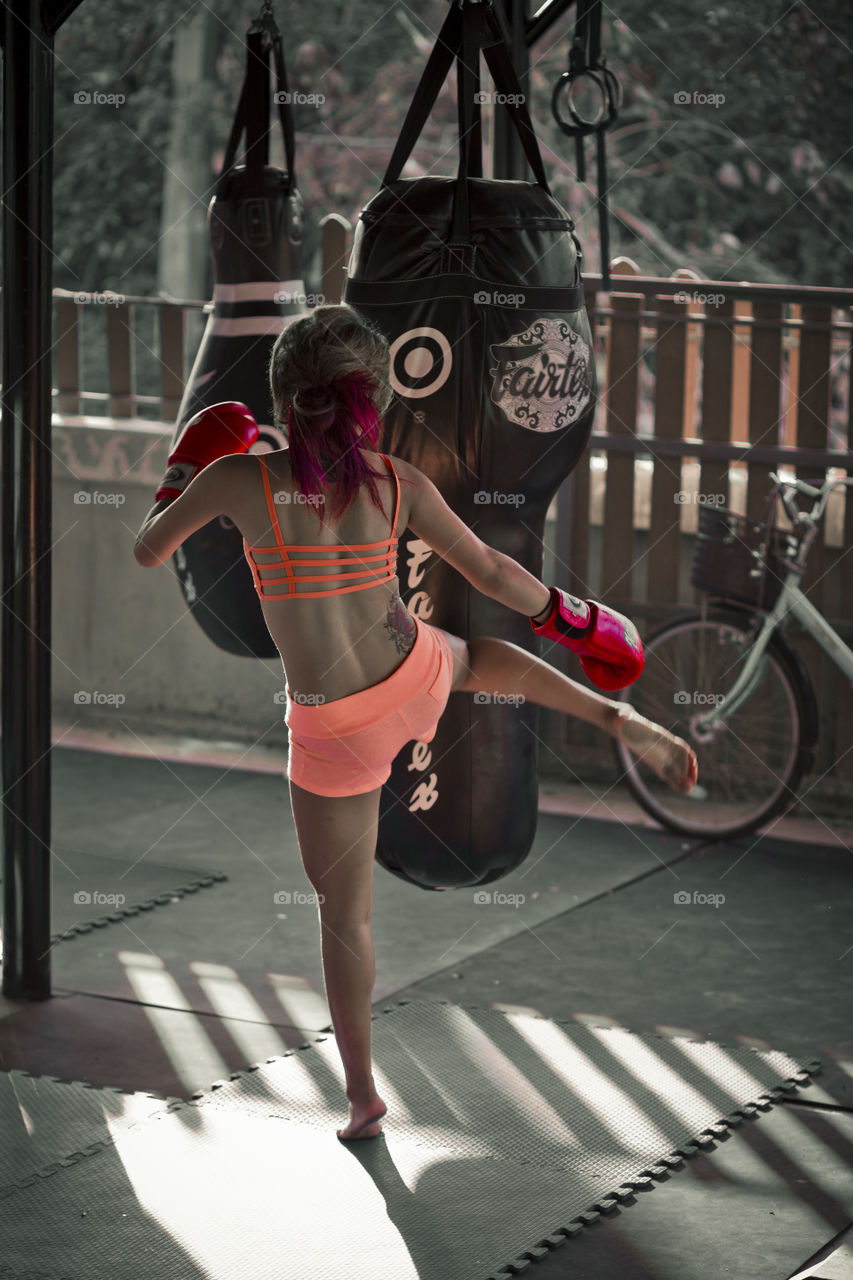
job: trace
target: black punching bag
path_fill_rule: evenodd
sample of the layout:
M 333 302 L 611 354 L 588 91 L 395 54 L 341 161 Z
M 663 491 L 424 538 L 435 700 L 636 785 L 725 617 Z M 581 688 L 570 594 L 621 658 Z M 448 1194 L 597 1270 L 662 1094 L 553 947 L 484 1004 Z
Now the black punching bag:
M 343 298 L 376 323 L 390 340 L 395 397 L 386 414 L 383 448 L 414 463 L 431 478 L 454 511 L 485 541 L 542 577 L 544 523 L 548 505 L 588 444 L 596 395 L 595 363 L 572 220 L 551 193 L 499 17 L 490 4 L 467 4 L 451 9 L 428 62 L 379 192 L 362 211 L 356 230 Z M 377 860 L 387 869 L 425 889 L 485 885 L 518 866 L 531 848 L 537 821 L 537 706 L 478 701 L 479 695 L 455 693 L 451 697 L 431 743 L 410 743 L 397 757 L 381 799 Z M 398 570 L 403 598 L 414 615 L 461 636 L 496 635 L 538 655 L 541 645 L 526 617 L 484 596 L 410 531 L 401 537 Z M 504 94 L 537 182 L 482 179 L 478 65 L 481 47 L 497 89 Z M 460 157 L 457 177 L 398 178 L 454 59 L 458 70 Z
M 295 177 L 292 108 L 286 82 L 280 35 L 269 11 L 248 29 L 247 66 L 242 92 L 208 218 L 215 279 L 213 306 L 182 401 L 171 448 L 187 421 L 201 409 L 224 400 L 246 403 L 261 430 L 251 452 L 286 447 L 285 435 L 269 423 L 272 415 L 267 368 L 272 347 L 283 326 L 306 313 L 301 262 L 303 209 Z M 266 658 L 279 656 L 265 623 L 237 527 L 223 515 L 192 534 L 175 552 L 174 561 L 183 594 L 194 618 L 217 647 L 239 656 Z M 269 52 L 275 56 L 279 118 L 283 129 L 287 173 L 269 165 L 270 81 Z M 246 130 L 245 165 L 233 166 L 242 130 Z

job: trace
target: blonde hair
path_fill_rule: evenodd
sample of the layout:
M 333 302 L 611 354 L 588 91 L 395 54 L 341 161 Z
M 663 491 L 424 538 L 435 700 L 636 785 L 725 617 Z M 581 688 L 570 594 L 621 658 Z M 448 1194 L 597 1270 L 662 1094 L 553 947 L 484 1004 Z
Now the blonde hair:
M 322 493 L 330 476 L 337 501 L 333 515 L 343 514 L 365 482 L 376 506 L 382 509 L 373 477 L 380 475 L 361 457 L 360 448 L 376 449 L 381 439 L 382 416 L 393 398 L 389 372 L 389 343 L 381 330 L 349 305 L 319 305 L 312 312 L 288 325 L 276 339 L 269 361 L 269 378 L 276 423 L 287 427 L 291 469 L 299 490 L 308 496 Z

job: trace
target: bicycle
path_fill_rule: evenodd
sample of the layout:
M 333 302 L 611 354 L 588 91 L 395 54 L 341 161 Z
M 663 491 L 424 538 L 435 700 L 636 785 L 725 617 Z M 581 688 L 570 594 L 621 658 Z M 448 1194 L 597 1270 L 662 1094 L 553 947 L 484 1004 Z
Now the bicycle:
M 638 758 L 619 742 L 613 742 L 617 760 L 633 796 L 650 815 L 667 828 L 686 835 L 723 839 L 752 832 L 795 804 L 800 783 L 812 767 L 818 736 L 818 716 L 814 690 L 804 665 L 783 633 L 792 618 L 796 618 L 849 680 L 853 681 L 853 653 L 800 588 L 810 550 L 832 489 L 853 483 L 853 479 L 827 480 L 819 487 L 773 474 L 767 521 L 757 522 L 722 508 L 701 505 L 690 583 L 709 594 L 698 613 L 664 622 L 645 638 L 645 668 L 640 680 L 618 695 L 641 713 L 692 744 L 699 759 L 699 781 L 688 796 L 675 794 Z M 774 523 L 779 498 L 793 525 L 789 532 Z M 798 510 L 798 494 L 813 499 L 812 511 Z

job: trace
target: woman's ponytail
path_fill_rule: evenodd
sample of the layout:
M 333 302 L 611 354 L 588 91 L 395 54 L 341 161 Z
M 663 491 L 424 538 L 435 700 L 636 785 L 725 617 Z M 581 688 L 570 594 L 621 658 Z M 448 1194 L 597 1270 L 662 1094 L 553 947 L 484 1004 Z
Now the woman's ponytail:
M 318 517 L 328 489 L 334 488 L 333 518 L 345 512 L 363 484 L 367 484 L 374 504 L 383 511 L 374 477 L 381 475 L 362 458 L 360 449 L 377 450 L 381 440 L 382 416 L 391 399 L 388 342 L 379 329 L 348 306 L 323 306 L 285 327 L 273 347 L 269 367 L 270 384 L 277 423 L 286 426 L 292 473 L 299 491 L 316 504 Z

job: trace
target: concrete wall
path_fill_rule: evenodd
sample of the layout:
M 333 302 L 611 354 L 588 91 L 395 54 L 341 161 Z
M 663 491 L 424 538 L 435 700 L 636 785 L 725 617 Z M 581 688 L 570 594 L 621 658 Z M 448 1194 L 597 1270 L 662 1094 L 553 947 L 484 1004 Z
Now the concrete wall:
M 52 705 L 56 721 L 87 726 L 127 726 L 140 733 L 171 729 L 188 735 L 251 743 L 262 737 L 266 746 L 285 747 L 284 704 L 274 698 L 285 689 L 281 662 L 239 658 L 221 651 L 206 636 L 188 611 L 171 562 L 155 568 L 142 568 L 132 556 L 135 537 L 165 470 L 172 427 L 133 419 L 56 418 L 53 433 L 53 586 L 52 631 L 53 667 Z

